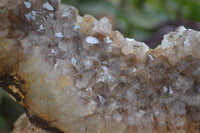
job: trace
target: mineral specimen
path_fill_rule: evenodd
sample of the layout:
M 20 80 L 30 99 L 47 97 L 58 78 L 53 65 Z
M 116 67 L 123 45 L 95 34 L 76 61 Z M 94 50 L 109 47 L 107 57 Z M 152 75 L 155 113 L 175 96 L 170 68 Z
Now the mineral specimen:
M 133 39 L 125 38 L 117 31 L 112 31 L 112 27 L 108 19 L 104 17 L 98 20 L 88 14 L 83 17 L 78 15 L 78 11 L 73 7 L 67 5 L 64 9 L 58 7 L 58 0 L 1 0 L 0 5 L 0 86 L 6 90 L 17 103 L 18 103 L 25 109 L 31 123 L 48 131 L 57 133 L 61 132 L 70 133 L 172 133 L 200 133 L 200 51 L 200 32 L 180 27 L 175 31 L 165 35 L 161 45 L 155 49 L 151 49 L 144 43 L 138 42 Z M 30 130 L 34 129 L 36 127 L 31 127 Z M 38 131 L 44 132 L 38 128 Z

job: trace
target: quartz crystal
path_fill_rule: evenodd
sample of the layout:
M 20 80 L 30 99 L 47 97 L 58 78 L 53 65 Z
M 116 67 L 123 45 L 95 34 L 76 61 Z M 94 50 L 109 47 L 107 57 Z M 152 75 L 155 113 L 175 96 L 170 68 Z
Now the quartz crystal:
M 165 35 L 161 45 L 154 49 L 151 49 L 145 44 L 129 38 L 125 38 L 120 32 L 112 30 L 112 26 L 108 19 L 104 17 L 98 20 L 89 15 L 79 16 L 77 11 L 74 7 L 66 6 L 59 8 L 59 1 L 55 0 L 1 0 L 0 5 L 0 86 L 7 91 L 12 98 L 26 110 L 26 114 L 33 125 L 28 124 L 30 132 L 33 130 L 40 132 L 69 133 L 200 133 L 200 32 L 180 27 L 175 31 Z M 18 133 L 20 131 L 15 128 L 14 132 Z M 20 128 L 22 133 L 26 131 Z

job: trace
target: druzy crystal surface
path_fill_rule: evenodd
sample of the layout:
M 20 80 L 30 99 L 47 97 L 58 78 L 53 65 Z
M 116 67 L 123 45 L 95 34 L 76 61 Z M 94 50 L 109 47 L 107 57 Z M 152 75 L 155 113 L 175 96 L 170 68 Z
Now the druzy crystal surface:
M 194 133 L 200 133 L 200 32 L 180 27 L 175 31 L 165 35 L 161 45 L 155 49 L 151 49 L 144 43 L 135 41 L 134 39 L 126 38 L 117 31 L 112 31 L 112 26 L 108 19 L 104 17 L 98 20 L 89 15 L 79 16 L 77 11 L 74 7 L 68 6 L 64 8 L 59 8 L 58 0 L 1 0 L 0 5 L 0 86 L 6 90 L 17 103 L 24 107 L 31 123 L 47 131 L 53 132 L 76 133 Z

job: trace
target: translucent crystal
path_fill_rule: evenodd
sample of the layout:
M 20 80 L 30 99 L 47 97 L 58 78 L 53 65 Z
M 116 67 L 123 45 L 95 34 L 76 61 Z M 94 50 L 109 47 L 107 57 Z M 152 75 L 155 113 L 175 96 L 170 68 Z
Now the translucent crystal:
M 54 9 L 49 2 L 47 2 L 43 4 L 43 8 L 44 8 L 50 11 L 53 11 Z
M 24 6 L 25 4 L 26 8 L 31 8 L 31 3 L 27 1 L 24 1 Z
M 94 37 L 90 36 L 89 36 L 86 38 L 86 42 L 90 44 L 96 44 L 100 42 Z

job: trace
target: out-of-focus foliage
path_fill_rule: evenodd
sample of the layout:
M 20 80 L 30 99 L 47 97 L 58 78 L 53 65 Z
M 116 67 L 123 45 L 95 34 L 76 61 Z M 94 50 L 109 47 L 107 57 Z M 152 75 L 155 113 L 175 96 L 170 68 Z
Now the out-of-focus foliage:
M 123 33 L 127 37 L 132 37 L 137 40 L 144 41 L 150 45 L 156 45 L 153 43 L 160 43 L 162 36 L 172 30 L 176 27 L 182 25 L 186 26 L 188 28 L 192 28 L 200 31 L 199 24 L 196 25 L 196 22 L 187 21 L 187 20 L 200 21 L 200 0 L 61 0 L 61 2 L 75 6 L 79 11 L 81 15 L 88 14 L 93 15 L 97 17 L 105 16 L 109 17 L 113 24 L 115 28 Z
M 19 115 L 23 113 L 25 111 L 11 99 L 1 87 L 0 89 L 0 133 L 7 133 L 11 131 L 12 130 L 14 121 L 19 117 Z

